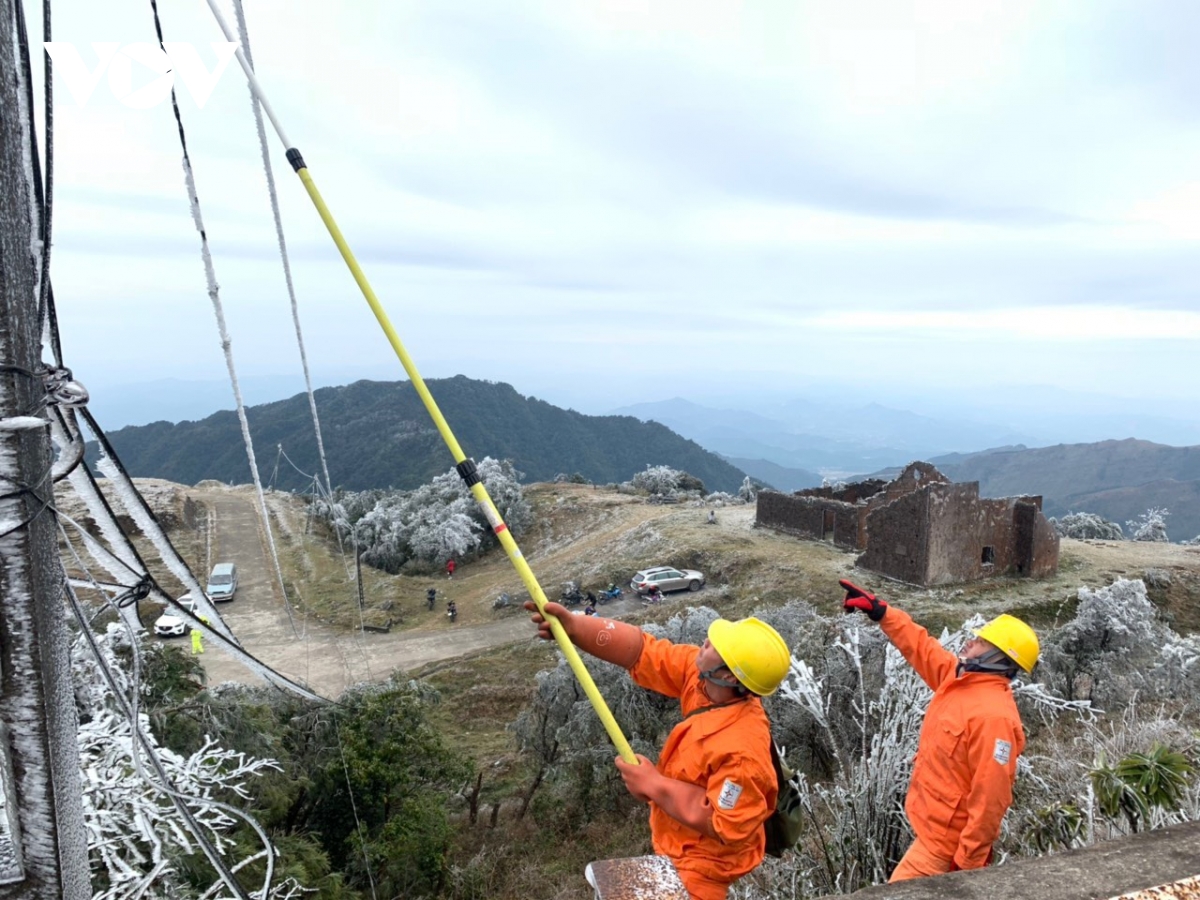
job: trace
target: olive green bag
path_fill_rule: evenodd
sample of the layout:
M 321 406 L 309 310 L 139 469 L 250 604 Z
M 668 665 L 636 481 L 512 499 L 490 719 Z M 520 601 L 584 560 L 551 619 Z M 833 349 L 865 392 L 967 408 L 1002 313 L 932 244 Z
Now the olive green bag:
M 783 761 L 772 738 L 771 742 L 771 755 L 778 786 L 776 809 L 763 824 L 766 837 L 766 854 L 775 857 L 781 857 L 785 851 L 792 849 L 800 838 L 803 828 L 803 804 L 801 794 L 794 780 L 795 774 Z

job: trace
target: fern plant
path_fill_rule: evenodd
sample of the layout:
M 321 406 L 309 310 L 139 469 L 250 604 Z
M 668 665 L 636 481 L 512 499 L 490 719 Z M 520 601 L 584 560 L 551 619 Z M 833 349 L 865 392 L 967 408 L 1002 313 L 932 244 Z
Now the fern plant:
M 1150 819 L 1152 809 L 1171 811 L 1178 809 L 1187 789 L 1189 777 L 1193 770 L 1186 756 L 1160 743 L 1155 743 L 1148 753 L 1131 752 L 1114 766 L 1109 766 L 1102 752 L 1096 765 L 1088 772 L 1099 806 L 1105 817 L 1116 820 L 1123 816 L 1133 833 Z

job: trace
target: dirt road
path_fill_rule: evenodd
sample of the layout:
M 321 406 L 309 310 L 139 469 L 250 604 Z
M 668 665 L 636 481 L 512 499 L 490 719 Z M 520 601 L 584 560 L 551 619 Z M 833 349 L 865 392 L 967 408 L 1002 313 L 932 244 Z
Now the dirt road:
M 239 585 L 235 600 L 218 604 L 219 613 L 246 650 L 278 672 L 331 699 L 356 683 L 386 680 L 394 671 L 411 671 L 432 663 L 523 640 L 533 640 L 533 628 L 524 612 L 515 612 L 500 621 L 474 624 L 460 622 L 450 629 L 438 621 L 439 630 L 414 630 L 390 633 L 338 632 L 306 618 L 302 612 L 288 612 L 252 492 L 213 488 L 189 490 L 189 494 L 209 507 L 213 529 L 213 562 L 234 562 L 239 570 Z M 256 684 L 262 680 L 240 662 L 208 642 L 202 660 L 210 684 L 231 681 Z M 641 605 L 630 600 L 601 607 L 608 616 L 619 617 Z M 439 610 L 427 618 L 444 615 Z
M 395 576 L 385 589 L 405 613 L 402 625 L 388 633 L 328 628 L 298 612 L 290 619 L 259 521 L 254 491 L 209 484 L 183 490 L 214 512 L 213 560 L 237 563 L 241 581 L 236 600 L 220 605 L 220 613 L 246 649 L 274 669 L 330 698 L 350 686 L 533 637 L 527 616 L 522 611 L 494 612 L 490 602 L 500 590 L 512 591 L 519 583 L 505 555 L 495 552 L 460 568 L 453 580 Z M 855 554 L 820 542 L 805 542 L 754 527 L 754 505 L 719 509 L 716 526 L 706 524 L 707 510 L 689 506 L 663 507 L 577 485 L 533 485 L 527 491 L 541 505 L 537 525 L 520 542 L 531 567 L 552 598 L 563 580 L 579 578 L 592 587 L 646 565 L 669 561 L 706 571 L 710 584 L 699 594 L 672 595 L 654 617 L 694 603 L 710 605 L 733 617 L 795 598 L 836 609 L 839 598 L 836 586 L 839 577 L 872 578 L 854 567 Z M 1083 586 L 1101 586 L 1118 577 L 1140 578 L 1153 569 L 1168 574 L 1170 585 L 1159 599 L 1180 630 L 1198 630 L 1196 597 L 1200 596 L 1200 549 L 1167 544 L 1064 541 L 1058 576 L 1042 580 L 1006 578 L 929 590 L 882 581 L 875 587 L 913 612 L 955 625 L 965 617 L 967 606 L 991 612 L 1057 607 Z M 258 677 L 210 645 L 202 660 L 211 681 L 258 682 Z M 451 593 L 460 611 L 457 624 L 448 624 L 441 601 L 436 611 L 428 611 L 420 601 L 429 583 Z M 636 600 L 602 606 L 602 614 L 641 622 L 647 613 Z M 287 524 L 287 495 L 274 495 L 271 510 Z M 300 567 L 322 548 L 310 544 L 298 555 Z M 289 572 L 287 577 L 304 583 L 305 573 Z

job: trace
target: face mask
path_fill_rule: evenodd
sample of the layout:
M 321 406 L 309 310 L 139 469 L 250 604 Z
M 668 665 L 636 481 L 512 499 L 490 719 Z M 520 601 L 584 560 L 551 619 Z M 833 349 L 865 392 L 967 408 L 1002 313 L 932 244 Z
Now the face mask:
M 1016 671 L 1016 664 L 999 649 L 993 648 L 980 656 L 972 659 L 964 659 L 960 657 L 958 666 L 959 672 L 977 672 L 1008 675 L 1008 677 L 1015 677 Z

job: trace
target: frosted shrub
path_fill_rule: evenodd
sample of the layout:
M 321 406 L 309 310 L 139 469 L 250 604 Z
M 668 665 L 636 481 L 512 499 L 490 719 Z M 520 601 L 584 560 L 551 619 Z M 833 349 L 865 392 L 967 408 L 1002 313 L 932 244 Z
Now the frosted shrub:
M 272 760 L 252 758 L 243 753 L 222 748 L 210 738 L 191 756 L 183 756 L 158 745 L 144 712 L 137 715 L 138 736 L 101 671 L 101 665 L 86 641 L 78 637 L 72 647 L 72 665 L 80 723 L 78 738 L 83 787 L 82 800 L 96 900 L 116 900 L 152 896 L 185 896 L 185 883 L 197 870 L 187 858 L 200 853 L 197 835 L 176 805 L 185 805 L 204 839 L 222 856 L 229 870 L 250 861 L 234 840 L 234 828 L 245 815 L 236 812 L 250 797 L 247 781 L 279 766 Z M 94 640 L 98 653 L 130 705 L 137 691 L 117 652 L 127 657 L 132 649 L 122 625 L 113 624 Z M 290 878 L 273 885 L 271 897 L 291 897 L 299 888 Z M 276 848 L 261 845 L 259 856 Z M 153 754 L 162 770 L 151 764 Z M 158 892 L 145 893 L 152 885 Z M 219 881 L 210 889 L 220 890 Z
M 393 573 L 411 559 L 432 563 L 469 554 L 496 542 L 484 514 L 454 469 L 413 491 L 375 491 L 342 493 L 334 502 L 314 501 L 314 512 L 329 521 L 339 532 L 351 535 L 362 552 L 364 562 Z M 519 481 L 520 475 L 509 462 L 488 457 L 476 465 L 478 472 L 494 504 L 510 530 L 519 535 L 532 521 L 532 509 L 524 497 Z
M 634 475 L 629 481 L 634 487 L 648 492 L 652 494 L 667 495 L 671 494 L 675 491 L 681 472 L 665 465 L 653 466 L 647 465 L 646 469 Z
M 1156 609 L 1147 597 L 1145 584 L 1140 580 L 1119 579 L 1105 589 L 1079 589 L 1079 606 L 1073 619 L 1043 642 L 1039 674 L 1050 687 L 1069 698 L 1092 699 L 1098 706 L 1111 712 L 1129 705 L 1137 695 L 1147 699 L 1197 699 L 1196 675 L 1200 674 L 1200 643 L 1195 636 L 1181 637 L 1159 620 Z
M 706 492 L 703 482 L 690 474 L 664 465 L 654 466 L 647 465 L 646 469 L 636 474 L 629 483 L 633 488 L 645 491 L 653 496 L 671 497 L 690 496 L 703 496 Z
M 739 497 L 746 503 L 755 502 L 757 495 L 758 487 L 749 476 L 746 476 L 738 492 Z
M 1165 521 L 1169 514 L 1169 510 L 1164 508 L 1150 508 L 1136 519 L 1127 522 L 1126 526 L 1130 534 L 1130 540 L 1152 542 L 1169 542 Z
M 740 505 L 744 502 L 740 496 L 731 495 L 726 492 L 714 492 L 703 497 L 703 505 L 713 507 L 718 507 L 736 504 Z
M 1050 518 L 1050 522 L 1060 537 L 1079 540 L 1091 539 L 1106 540 L 1124 540 L 1124 535 L 1120 525 L 1109 521 L 1094 513 L 1081 512 L 1067 514 L 1060 519 Z
M 1062 734 L 1047 732 L 1039 745 L 1040 754 L 1026 752 L 1003 844 L 1012 853 L 1035 857 L 1051 850 L 1069 849 L 1119 837 L 1141 827 L 1155 827 L 1200 819 L 1200 786 L 1194 772 L 1182 773 L 1178 756 L 1197 758 L 1195 728 L 1162 707 L 1129 705 L 1120 715 L 1086 721 L 1084 730 Z M 1169 798 L 1157 790 L 1164 774 L 1171 785 Z M 1157 777 L 1142 777 L 1152 769 Z

